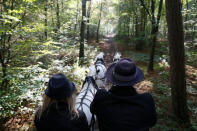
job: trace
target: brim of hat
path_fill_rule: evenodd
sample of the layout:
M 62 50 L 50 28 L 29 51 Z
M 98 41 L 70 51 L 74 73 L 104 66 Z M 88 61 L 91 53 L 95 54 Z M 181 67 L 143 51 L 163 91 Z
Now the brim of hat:
M 63 99 L 68 97 L 72 95 L 75 89 L 75 87 L 74 83 L 70 82 L 69 83 L 69 87 L 67 87 L 68 89 L 68 91 L 63 94 L 62 93 L 61 91 L 60 95 L 55 96 L 52 94 L 53 93 L 49 91 L 49 89 L 48 87 L 45 91 L 45 95 L 46 95 L 51 98 L 56 99 Z
M 115 66 L 117 63 L 113 63 L 115 64 L 111 64 L 107 70 L 106 75 L 107 80 L 113 84 L 113 85 L 124 86 L 132 86 L 142 81 L 144 77 L 143 73 L 137 66 L 136 69 L 136 77 L 130 81 L 120 81 L 115 79 L 113 75 L 113 73 Z

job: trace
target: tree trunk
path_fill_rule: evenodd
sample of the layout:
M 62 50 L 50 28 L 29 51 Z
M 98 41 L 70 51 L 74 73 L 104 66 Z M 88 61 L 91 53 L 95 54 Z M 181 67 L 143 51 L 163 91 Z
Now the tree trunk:
M 145 41 L 143 40 L 145 36 L 144 33 L 145 35 L 145 23 L 144 25 L 145 21 L 144 23 L 145 19 L 145 11 L 143 7 L 140 11 L 140 15 L 141 14 L 139 19 L 140 21 L 141 22 L 137 25 L 135 25 L 139 28 L 137 28 L 138 32 L 138 37 L 137 35 L 138 40 L 136 41 L 136 45 L 135 49 L 140 51 L 141 49 L 142 51 L 144 44 L 145 46 Z M 137 22 L 139 22 L 138 20 Z
M 56 2 L 57 6 L 56 11 L 57 21 L 57 28 L 59 31 L 60 27 L 60 19 L 59 6 L 59 0 L 56 1 L 57 3 Z
M 54 3 L 50 5 L 51 17 L 52 27 L 54 32 L 56 32 L 56 28 L 55 24 L 54 19 L 53 7 Z M 54 39 L 54 36 L 53 37 Z
M 151 4 L 152 16 L 152 29 L 151 34 L 152 42 L 151 40 L 152 44 L 152 47 L 150 55 L 149 65 L 148 67 L 148 71 L 153 71 L 154 69 L 154 64 L 155 48 L 156 44 L 157 32 L 158 34 L 160 20 L 163 3 L 163 0 L 160 0 L 159 5 L 158 13 L 157 18 L 157 22 L 156 22 L 154 14 L 155 10 L 155 2 L 156 1 L 152 0 Z
M 1 63 L 2 65 L 2 74 L 3 72 L 2 77 L 1 90 L 3 90 L 7 89 L 7 88 L 9 81 L 6 77 L 7 75 L 7 64 L 5 63 Z
M 186 5 L 187 11 L 189 8 L 188 0 L 186 0 Z M 188 21 L 188 13 L 186 13 L 185 21 Z M 186 31 L 187 29 L 187 24 L 185 27 Z
M 63 14 L 64 11 L 64 1 L 62 0 L 61 3 L 62 9 L 61 10 Z
M 103 3 L 101 3 L 100 9 L 100 13 L 99 20 L 97 28 L 97 36 L 96 39 L 97 37 L 96 41 L 98 44 L 99 40 L 99 33 L 101 20 L 102 12 Z
M 77 32 L 77 27 L 79 20 L 78 22 L 79 10 L 79 0 L 77 0 L 77 9 L 76 18 L 76 22 L 74 28 L 75 32 Z
M 48 0 L 45 0 L 44 15 L 45 13 L 45 28 L 46 28 L 44 33 L 45 35 L 46 40 L 48 37 L 47 28 L 48 24 L 47 19 L 48 19 L 47 15 L 48 7 Z
M 9 84 L 9 79 L 7 77 L 8 64 L 10 63 L 11 53 L 11 42 L 12 34 L 7 34 L 7 32 L 3 32 L 0 37 L 1 37 L 0 46 L 1 44 L 0 51 L 0 59 L 2 75 L 2 81 L 0 87 L 1 90 L 6 90 L 9 88 L 7 88 Z M 14 6 L 15 0 L 11 0 L 11 1 L 10 5 L 6 6 L 6 1 L 3 1 L 2 5 L 3 7 L 2 6 L 2 11 L 6 12 L 9 14 L 11 15 L 9 16 L 13 16 L 13 12 L 12 11 L 14 10 L 15 4 Z M 2 25 L 3 28 L 10 28 L 7 30 L 11 30 L 16 28 L 17 27 L 13 26 L 12 21 L 11 19 L 11 23 L 9 25 L 3 24 Z M 7 12 L 8 10 L 9 8 L 11 11 L 11 13 L 9 13 Z
M 184 36 L 186 40 L 191 37 L 189 37 L 190 35 L 191 34 L 187 32 L 188 28 L 187 24 L 185 24 L 185 36 Z M 189 9 L 188 0 L 186 0 L 186 8 L 188 12 Z M 188 21 L 188 13 L 187 11 L 185 18 L 185 22 Z
M 85 32 L 85 22 L 84 18 L 86 17 L 86 0 L 82 0 L 82 16 L 81 25 L 80 40 L 80 44 L 79 57 L 80 59 L 84 57 L 84 46 Z
M 91 0 L 90 1 L 90 3 L 88 8 L 87 17 L 87 39 L 89 42 L 89 36 L 90 32 L 89 27 L 90 20 L 91 8 Z
M 127 24 L 128 22 L 127 27 L 127 37 L 129 41 L 130 39 L 130 17 L 126 18 L 128 19 L 128 21 Z
M 168 38 L 169 42 L 170 58 L 170 82 L 172 97 L 172 103 L 173 109 L 175 114 L 179 120 L 180 126 L 190 127 L 190 121 L 189 117 L 187 104 L 186 89 L 185 69 L 184 47 L 184 37 L 183 26 L 181 10 L 181 1 L 179 0 L 166 0 L 166 16 L 168 28 Z

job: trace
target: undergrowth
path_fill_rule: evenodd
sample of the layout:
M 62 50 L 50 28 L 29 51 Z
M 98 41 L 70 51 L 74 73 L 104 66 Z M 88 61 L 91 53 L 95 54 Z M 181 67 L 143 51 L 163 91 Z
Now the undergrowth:
M 79 62 L 78 55 L 79 43 L 74 42 L 73 39 L 68 40 L 60 42 L 49 41 L 42 43 L 40 49 L 32 50 L 31 49 L 30 56 L 21 57 L 17 60 L 20 64 L 14 67 L 9 69 L 9 74 L 6 76 L 9 77 L 10 82 L 9 89 L 0 92 L 1 99 L 0 100 L 0 119 L 2 124 L 9 119 L 15 116 L 28 117 L 25 115 L 32 115 L 41 103 L 43 94 L 45 89 L 46 89 L 49 78 L 54 74 L 59 73 L 63 73 L 67 76 L 69 80 L 74 82 L 78 91 L 81 87 L 82 83 L 88 70 L 88 66 L 93 63 L 95 57 L 98 52 L 94 47 L 85 44 L 85 56 L 88 56 L 88 58 L 85 58 L 85 66 L 78 66 L 78 60 Z M 4 126 L 8 127 L 12 123 L 8 123 Z M 22 126 L 19 130 L 23 130 Z M 26 126 L 24 130 L 26 130 Z

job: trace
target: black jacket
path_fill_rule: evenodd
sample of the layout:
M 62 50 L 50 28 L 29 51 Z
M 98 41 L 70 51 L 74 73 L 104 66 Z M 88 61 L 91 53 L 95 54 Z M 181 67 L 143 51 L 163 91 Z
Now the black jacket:
M 57 103 L 59 104 L 54 103 L 46 109 L 41 116 L 40 120 L 38 117 L 38 113 L 36 113 L 34 122 L 36 127 L 38 131 L 88 131 L 88 125 L 86 117 L 84 113 L 83 112 L 79 112 L 79 117 L 72 118 L 70 117 L 74 115 L 70 115 L 68 111 L 68 107 L 67 104 L 63 103 Z
M 113 87 L 107 92 L 106 90 L 102 89 L 103 90 L 98 90 L 92 103 L 90 108 L 91 112 L 95 114 L 97 117 L 100 131 L 148 131 L 150 127 L 154 126 L 156 122 L 157 118 L 156 117 L 155 105 L 152 96 L 148 93 L 141 94 L 137 94 L 137 93 L 133 87 Z

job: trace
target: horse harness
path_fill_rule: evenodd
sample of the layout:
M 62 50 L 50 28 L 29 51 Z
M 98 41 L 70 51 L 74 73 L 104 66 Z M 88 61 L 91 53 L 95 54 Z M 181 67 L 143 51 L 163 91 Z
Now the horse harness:
M 94 99 L 95 93 L 91 91 L 93 90 L 88 90 L 90 89 L 88 88 L 92 82 L 93 87 L 97 90 L 99 89 L 95 81 L 96 81 L 96 80 L 100 80 L 104 82 L 105 80 L 105 76 L 102 78 L 95 77 L 95 80 L 94 79 L 93 76 L 87 76 L 85 79 L 84 84 L 83 82 L 82 90 L 86 82 L 88 82 L 88 86 L 87 89 L 82 92 L 85 92 L 84 96 L 81 98 L 80 97 L 81 101 L 75 104 L 79 104 L 81 105 L 77 108 L 79 111 L 80 106 L 81 108 L 83 104 L 89 108 L 91 107 L 82 101 L 87 100 L 90 102 L 93 102 L 87 98 L 86 99 L 88 91 L 90 91 L 90 92 L 92 95 Z M 99 75 L 97 74 L 101 71 L 96 69 L 98 68 L 98 67 L 103 65 L 105 66 L 104 60 L 100 58 L 99 57 L 95 63 L 96 75 L 97 76 Z M 91 122 L 90 123 L 89 128 L 92 130 L 90 131 L 94 131 L 95 118 L 94 115 L 96 114 L 92 114 Z M 83 111 L 83 108 L 80 109 Z
M 101 65 L 105 66 L 104 60 L 100 58 L 99 57 L 95 63 L 96 75 L 97 73 L 96 77 L 97 75 L 98 77 L 98 73 L 101 71 L 96 69 L 100 66 L 102 67 L 103 66 Z M 105 78 L 106 80 L 105 76 L 105 74 L 103 78 L 101 78 L 95 77 L 95 80 L 100 80 L 104 82 L 105 82 Z M 104 68 L 102 68 L 102 69 L 103 69 Z
M 98 86 L 97 86 L 95 81 L 93 77 L 91 76 L 87 76 L 85 79 L 84 84 L 83 82 L 82 90 L 86 82 L 88 82 L 88 86 L 87 89 L 80 93 L 86 92 L 85 93 L 81 99 L 80 97 L 81 101 L 77 103 L 75 103 L 81 105 L 77 108 L 79 111 L 80 106 L 81 108 L 83 104 L 87 106 L 89 108 L 90 108 L 89 105 L 88 105 L 82 101 L 87 100 L 91 102 L 91 99 L 90 101 L 87 97 L 86 99 L 88 91 L 90 91 L 90 93 L 94 96 L 95 96 L 95 93 L 91 91 L 93 90 L 89 90 L 89 88 L 88 88 L 92 82 L 93 87 L 97 90 L 99 89 Z M 83 111 L 83 108 L 80 109 Z

